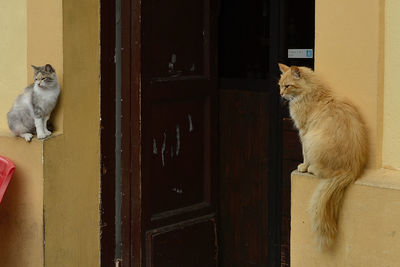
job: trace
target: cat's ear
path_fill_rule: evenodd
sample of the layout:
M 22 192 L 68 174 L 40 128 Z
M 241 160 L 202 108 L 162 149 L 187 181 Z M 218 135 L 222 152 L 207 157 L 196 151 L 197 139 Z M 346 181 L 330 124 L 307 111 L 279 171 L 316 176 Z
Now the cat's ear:
M 49 64 L 46 64 L 45 67 L 45 71 L 48 72 L 54 72 L 54 68 Z
M 292 76 L 297 79 L 300 79 L 301 77 L 301 73 L 300 69 L 296 66 L 291 66 L 290 68 L 291 70 Z
M 37 73 L 40 69 L 41 68 L 33 65 L 31 65 L 31 66 L 35 73 Z
M 287 65 L 280 63 L 278 63 L 279 68 L 282 73 L 286 72 L 289 68 Z

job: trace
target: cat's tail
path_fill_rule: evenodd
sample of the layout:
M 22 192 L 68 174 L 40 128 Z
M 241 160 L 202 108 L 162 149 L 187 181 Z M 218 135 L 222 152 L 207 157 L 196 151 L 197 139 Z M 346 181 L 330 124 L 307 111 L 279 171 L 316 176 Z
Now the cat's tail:
M 351 173 L 344 173 L 332 178 L 322 180 L 315 191 L 310 203 L 310 208 L 312 223 L 312 229 L 316 237 L 318 247 L 321 251 L 330 247 L 336 235 L 338 228 L 337 222 L 342 200 L 346 187 L 355 180 L 356 176 Z

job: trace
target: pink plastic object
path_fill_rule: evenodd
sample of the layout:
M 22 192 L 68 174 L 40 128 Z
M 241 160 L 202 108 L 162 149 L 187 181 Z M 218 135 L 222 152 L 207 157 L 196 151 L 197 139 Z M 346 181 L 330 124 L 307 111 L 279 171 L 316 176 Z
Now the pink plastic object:
M 14 163 L 10 160 L 4 157 L 0 156 L 0 204 L 2 200 L 5 192 L 10 181 L 15 170 L 15 166 Z

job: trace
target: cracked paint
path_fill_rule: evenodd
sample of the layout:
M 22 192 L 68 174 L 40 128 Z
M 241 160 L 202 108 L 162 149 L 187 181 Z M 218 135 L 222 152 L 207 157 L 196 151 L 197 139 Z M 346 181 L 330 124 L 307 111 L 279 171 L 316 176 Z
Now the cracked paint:
M 162 146 L 161 151 L 162 166 L 164 167 L 165 165 L 165 160 L 164 155 L 166 147 L 166 134 L 164 131 L 164 137 Z
M 176 133 L 177 143 L 176 152 L 176 156 L 180 155 L 179 154 L 180 148 L 180 132 L 179 125 L 177 125 L 176 128 Z
M 183 194 L 183 190 L 178 188 L 173 188 L 172 191 L 178 194 Z
M 171 56 L 171 60 L 168 65 L 169 71 L 169 72 L 173 72 L 174 70 L 174 65 L 176 62 L 176 54 L 172 54 Z
M 157 155 L 158 154 L 156 140 L 157 139 L 153 138 L 153 154 Z
M 194 130 L 193 125 L 192 118 L 190 114 L 188 114 L 189 128 L 189 132 L 192 132 Z

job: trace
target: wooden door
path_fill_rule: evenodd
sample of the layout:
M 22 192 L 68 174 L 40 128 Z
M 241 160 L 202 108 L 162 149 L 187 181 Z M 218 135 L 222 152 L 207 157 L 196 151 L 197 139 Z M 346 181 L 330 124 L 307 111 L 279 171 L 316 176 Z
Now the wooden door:
M 273 133 L 270 128 L 273 102 L 272 92 L 261 92 L 234 90 L 221 90 L 220 127 L 221 138 L 220 145 L 221 149 L 220 194 L 220 219 L 221 229 L 220 233 L 221 267 L 268 266 L 268 229 L 269 223 L 268 210 L 269 184 L 271 170 L 270 163 L 271 140 Z
M 160 267 L 171 266 L 216 266 L 218 258 L 216 222 L 216 182 L 218 153 L 217 148 L 217 96 L 215 31 L 217 21 L 215 0 L 143 0 L 133 2 L 131 51 L 132 73 L 131 79 L 132 83 L 131 114 L 132 120 L 132 213 L 131 218 L 132 266 Z
M 219 29 L 220 48 L 219 52 L 220 98 L 220 156 L 220 204 L 219 208 L 220 224 L 220 267 L 280 266 L 280 238 L 281 222 L 280 218 L 281 178 L 281 133 L 280 100 L 277 82 L 279 75 L 277 64 L 280 58 L 280 7 L 282 0 L 268 0 L 238 1 L 222 0 L 220 10 L 220 25 Z
M 115 256 L 116 246 L 115 203 L 115 102 L 120 100 L 115 98 L 115 1 L 101 0 L 101 182 L 101 266 L 111 266 L 122 259 L 120 266 L 215 266 L 218 260 L 221 266 L 289 266 L 290 216 L 290 172 L 300 159 L 296 134 L 286 119 L 282 120 L 278 94 L 276 83 L 279 76 L 277 63 L 308 65 L 314 62 L 287 61 L 287 50 L 299 40 L 313 39 L 313 3 L 307 6 L 287 0 L 257 0 L 257 4 L 246 1 L 212 0 L 122 0 L 122 145 L 122 255 Z M 220 144 L 217 143 L 216 42 L 216 2 L 238 5 L 238 20 L 229 21 L 233 42 L 220 45 L 220 62 L 232 56 L 227 73 L 220 71 L 221 95 L 221 129 Z M 219 188 L 219 224 L 216 228 L 216 180 L 219 145 L 221 149 L 221 174 Z M 305 26 L 299 22 L 306 17 L 310 19 Z M 247 33 L 257 34 L 257 39 L 250 39 Z M 256 9 L 257 16 L 252 16 L 251 9 Z M 286 37 L 289 28 L 294 35 Z M 294 13 L 286 13 L 290 7 Z M 242 33 L 242 41 L 237 37 Z M 303 31 L 308 35 L 298 34 Z

